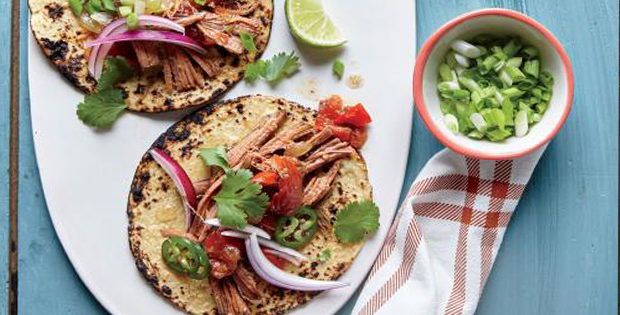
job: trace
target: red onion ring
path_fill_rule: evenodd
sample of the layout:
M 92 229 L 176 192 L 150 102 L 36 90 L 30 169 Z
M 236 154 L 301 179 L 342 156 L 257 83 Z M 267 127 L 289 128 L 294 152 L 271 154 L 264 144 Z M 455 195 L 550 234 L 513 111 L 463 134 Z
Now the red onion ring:
M 258 241 L 261 246 L 273 249 L 277 251 L 282 252 L 295 258 L 301 261 L 308 261 L 308 258 L 302 254 L 290 248 L 281 245 L 271 240 L 265 239 L 259 236 Z M 221 233 L 224 237 L 225 236 L 243 239 L 248 239 L 249 235 L 245 233 L 234 231 L 228 230 Z
M 99 46 L 94 46 L 88 60 L 88 69 L 90 74 L 97 80 L 101 74 L 104 60 L 112 46 L 112 44 L 104 44 Z M 140 26 L 153 26 L 178 32 L 184 35 L 185 34 L 185 30 L 183 26 L 171 20 L 162 17 L 150 15 L 142 15 L 138 17 Z M 121 33 L 127 30 L 125 17 L 113 21 L 107 25 L 101 32 L 97 38 L 97 40 L 102 39 L 110 35 Z
M 258 238 L 255 234 L 251 234 L 245 242 L 247 255 L 254 270 L 259 276 L 269 283 L 282 288 L 301 291 L 320 291 L 341 288 L 349 285 L 349 283 L 334 281 L 323 281 L 304 278 L 291 274 L 281 270 L 270 262 L 267 257 L 263 254 L 259 245 Z
M 271 239 L 270 235 L 265 231 L 264 230 L 252 225 L 247 224 L 243 229 L 240 229 L 232 228 L 225 226 L 224 227 L 224 228 L 242 232 L 249 234 L 253 234 L 252 233 L 256 234 L 260 237 L 267 239 Z M 205 224 L 218 227 L 222 227 L 221 221 L 219 219 L 215 218 L 210 218 L 212 219 L 207 219 L 203 221 Z
M 153 148 L 149 152 L 153 158 L 164 170 L 172 179 L 183 201 L 186 218 L 186 231 L 189 230 L 194 214 L 194 209 L 196 205 L 196 194 L 192 182 L 186 172 L 178 163 L 162 150 L 157 148 Z

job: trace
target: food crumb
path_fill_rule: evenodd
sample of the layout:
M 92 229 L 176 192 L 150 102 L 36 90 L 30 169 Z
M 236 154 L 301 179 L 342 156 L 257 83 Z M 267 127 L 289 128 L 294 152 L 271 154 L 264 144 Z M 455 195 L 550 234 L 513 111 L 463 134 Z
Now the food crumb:
M 357 89 L 363 86 L 363 78 L 361 75 L 357 74 L 351 74 L 353 75 L 349 75 L 346 80 L 347 86 L 352 89 Z

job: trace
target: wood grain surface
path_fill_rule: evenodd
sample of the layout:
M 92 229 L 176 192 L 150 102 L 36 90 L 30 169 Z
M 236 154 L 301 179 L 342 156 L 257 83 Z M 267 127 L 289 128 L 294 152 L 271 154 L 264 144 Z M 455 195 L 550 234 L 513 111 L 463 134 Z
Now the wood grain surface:
M 477 315 L 558 314 L 569 315 L 618 313 L 618 57 L 618 28 L 619 2 L 615 0 L 584 1 L 571 0 L 478 1 L 474 0 L 417 0 L 418 48 L 434 30 L 452 18 L 468 11 L 485 7 L 502 7 L 521 11 L 540 21 L 558 37 L 570 56 L 576 81 L 573 109 L 563 129 L 548 147 L 512 219 L 480 304 Z M 23 74 L 20 81 L 19 184 L 19 295 L 18 306 L 19 314 L 106 314 L 76 275 L 56 237 L 45 205 L 32 144 L 27 80 Z M 4 174 L 8 174 L 8 77 L 10 61 L 8 57 L 10 1 L 0 1 L 0 161 Z M 430 156 L 442 148 L 415 114 L 412 132 L 412 143 L 406 179 L 407 187 Z M 0 264 L 6 266 L 7 249 L 8 189 L 0 189 Z M 21 52 L 20 73 L 26 73 L 27 8 L 24 0 L 21 6 Z M 6 289 L 0 290 L 0 314 L 6 314 Z M 0 283 L 6 283 L 8 267 L 0 267 Z M 338 314 L 350 314 L 353 303 L 353 298 Z M 0 187 L 8 187 L 8 176 L 0 176 Z

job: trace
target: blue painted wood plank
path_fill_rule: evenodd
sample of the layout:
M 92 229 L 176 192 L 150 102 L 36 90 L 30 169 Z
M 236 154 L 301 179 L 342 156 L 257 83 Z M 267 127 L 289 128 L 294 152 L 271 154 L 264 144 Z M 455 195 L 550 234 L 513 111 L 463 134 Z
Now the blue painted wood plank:
M 18 310 L 20 314 L 107 314 L 86 288 L 78 277 L 64 252 L 53 228 L 45 202 L 35 157 L 31 127 L 29 94 L 28 89 L 27 69 L 28 21 L 27 2 L 23 1 L 21 6 L 20 35 L 21 41 L 20 76 L 20 147 L 19 154 L 20 158 L 19 173 L 19 218 L 18 223 L 19 257 Z
M 8 280 L 8 241 L 9 219 L 9 159 L 10 115 L 10 55 L 6 53 L 0 54 L 0 173 L 0 209 L 0 315 L 6 311 L 8 288 L 7 284 Z M 10 52 L 11 12 L 11 1 L 0 1 L 0 52 L 5 52 Z
M 477 315 L 504 314 L 617 314 L 618 278 L 618 127 L 618 2 L 614 0 L 583 2 L 577 0 L 565 1 L 481 1 L 471 0 L 429 1 L 417 0 L 418 47 L 439 26 L 453 17 L 474 9 L 494 6 L 515 9 L 531 15 L 546 25 L 562 41 L 570 55 L 575 71 L 576 83 L 574 107 L 565 127 L 551 144 L 543 157 L 511 222 L 479 308 Z M 20 201 L 20 312 L 27 314 L 41 313 L 52 314 L 78 313 L 83 314 L 101 314 L 105 313 L 84 287 L 75 274 L 56 238 L 45 207 L 33 153 L 26 92 L 22 89 Z M 416 114 L 412 131 L 412 147 L 405 184 L 409 185 L 422 166 L 442 146 L 430 135 Z M 341 310 L 340 314 L 350 314 L 352 302 Z M 26 27 L 22 24 L 22 41 L 25 42 Z M 26 73 L 24 63 L 21 72 Z

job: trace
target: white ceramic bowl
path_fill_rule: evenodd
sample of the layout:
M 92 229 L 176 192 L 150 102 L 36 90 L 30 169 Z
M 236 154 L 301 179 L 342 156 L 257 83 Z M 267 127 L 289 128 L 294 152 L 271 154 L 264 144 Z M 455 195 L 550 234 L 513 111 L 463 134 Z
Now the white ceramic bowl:
M 422 48 L 416 62 L 414 77 L 414 94 L 416 106 L 425 124 L 438 140 L 451 149 L 464 155 L 480 159 L 508 159 L 520 157 L 534 150 L 551 140 L 560 129 L 567 117 L 571 107 L 574 84 L 572 70 L 568 57 L 558 40 L 541 24 L 529 17 L 515 11 L 500 9 L 484 9 L 471 12 L 454 19 L 445 24 L 430 37 Z M 518 35 L 524 43 L 537 47 L 541 54 L 541 68 L 550 72 L 554 79 L 553 95 L 548 108 L 541 121 L 531 126 L 525 137 L 511 137 L 501 142 L 471 139 L 464 135 L 452 133 L 445 125 L 439 105 L 439 96 L 437 91 L 438 69 L 442 59 L 448 51 L 452 42 L 457 39 L 466 40 L 483 33 L 494 35 Z

